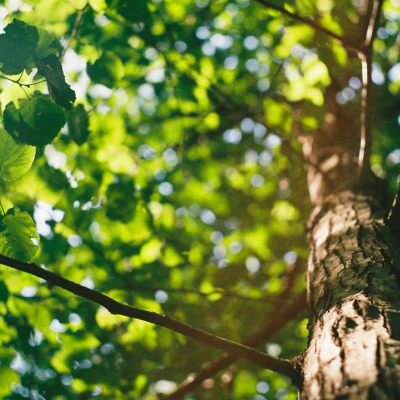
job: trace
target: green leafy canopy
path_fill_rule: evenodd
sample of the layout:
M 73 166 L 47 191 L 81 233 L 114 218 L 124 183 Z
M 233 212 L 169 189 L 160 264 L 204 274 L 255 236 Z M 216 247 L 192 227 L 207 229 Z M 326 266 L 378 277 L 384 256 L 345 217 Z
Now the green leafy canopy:
M 0 152 L 0 203 L 8 212 L 0 217 L 0 253 L 33 263 L 131 306 L 167 315 L 214 334 L 243 343 L 265 325 L 305 289 L 304 271 L 308 252 L 304 227 L 311 208 L 308 198 L 307 179 L 298 136 L 322 132 L 334 120 L 359 130 L 359 120 L 341 118 L 350 109 L 357 113 L 361 103 L 360 61 L 357 55 L 303 23 L 254 0 L 35 0 L 26 2 L 1 2 L 0 13 L 8 24 L 0 38 L 1 107 Z M 176 389 L 190 375 L 201 371 L 205 364 L 222 354 L 160 327 L 109 313 L 97 304 L 79 298 L 34 277 L 0 266 L 0 365 L 0 399 L 34 398 L 79 400 L 92 398 L 154 400 Z M 374 56 L 374 78 L 380 74 L 382 85 L 374 84 L 374 170 L 396 187 L 400 161 L 398 60 L 399 6 L 396 1 L 385 1 Z M 247 362 L 239 362 L 234 369 L 219 372 L 185 398 L 231 400 L 297 399 L 297 392 L 288 379 Z M 352 41 L 359 29 L 358 0 L 272 0 L 272 4 L 298 14 Z M 258 348 L 288 360 L 306 348 L 307 320 L 303 312 Z M 300 267 L 298 278 L 292 274 L 295 259 Z

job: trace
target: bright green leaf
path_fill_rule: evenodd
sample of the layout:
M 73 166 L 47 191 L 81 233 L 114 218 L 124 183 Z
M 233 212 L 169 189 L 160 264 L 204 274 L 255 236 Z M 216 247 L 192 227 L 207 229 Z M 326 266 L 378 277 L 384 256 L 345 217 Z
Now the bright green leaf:
M 0 177 L 7 181 L 12 181 L 22 176 L 30 169 L 34 159 L 36 151 L 35 147 L 18 143 L 4 130 L 0 128 Z
M 7 396 L 11 394 L 12 390 L 12 386 L 20 382 L 20 378 L 17 372 L 8 367 L 1 367 L 0 370 L 0 383 L 1 381 L 0 390 L 0 398 L 4 399 Z
M 40 238 L 36 234 L 36 226 L 30 215 L 26 212 L 21 212 L 18 208 L 14 208 L 7 211 L 6 215 L 2 219 L 3 230 L 0 233 L 0 253 L 9 257 L 19 259 L 17 260 L 28 262 L 32 259 L 38 250 L 38 246 L 33 243 L 32 238 L 37 240 Z

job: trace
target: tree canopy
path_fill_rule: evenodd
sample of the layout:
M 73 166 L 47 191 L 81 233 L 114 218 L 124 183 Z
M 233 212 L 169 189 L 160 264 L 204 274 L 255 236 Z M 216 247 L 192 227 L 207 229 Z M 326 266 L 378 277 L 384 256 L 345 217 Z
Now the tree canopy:
M 190 374 L 206 370 L 205 365 L 221 357 L 222 352 L 171 331 L 168 319 L 161 327 L 130 316 L 110 314 L 115 304 L 95 292 L 137 309 L 165 315 L 199 329 L 289 360 L 306 348 L 308 332 L 304 298 L 307 249 L 305 222 L 311 209 L 300 139 L 315 132 L 332 115 L 326 112 L 325 91 L 334 91 L 337 110 L 360 109 L 362 94 L 361 61 L 355 49 L 361 1 L 305 0 L 129 0 L 2 0 L 0 8 L 0 21 L 5 31 L 0 35 L 0 99 L 2 115 L 0 134 L 0 254 L 0 316 L 0 399 L 157 399 L 175 391 Z M 399 108 L 400 74 L 399 51 L 400 1 L 384 0 L 372 64 L 373 102 L 367 118 L 372 120 L 374 138 L 371 161 L 373 173 L 388 180 L 394 193 L 400 164 Z M 220 367 L 191 389 L 188 399 L 297 399 L 297 393 L 289 378 L 242 359 L 231 366 Z M 67 285 L 72 281 L 94 292 Z M 359 130 L 361 121 L 349 121 Z M 58 275 L 69 281 L 56 281 Z

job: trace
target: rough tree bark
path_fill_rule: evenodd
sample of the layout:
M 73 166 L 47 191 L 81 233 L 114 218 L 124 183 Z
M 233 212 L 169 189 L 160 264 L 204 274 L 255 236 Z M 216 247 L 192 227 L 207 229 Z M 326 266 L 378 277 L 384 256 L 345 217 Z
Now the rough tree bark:
M 371 174 L 359 176 L 357 161 L 359 145 L 359 129 L 351 113 L 335 104 L 327 116 L 325 127 L 316 136 L 304 138 L 304 155 L 311 165 L 308 172 L 308 185 L 314 208 L 308 227 L 310 254 L 307 277 L 308 285 L 309 328 L 310 332 L 308 349 L 303 354 L 300 367 L 304 383 L 300 390 L 300 399 L 381 400 L 400 400 L 400 241 L 393 229 L 389 228 L 386 218 L 388 212 L 389 196 L 384 183 Z

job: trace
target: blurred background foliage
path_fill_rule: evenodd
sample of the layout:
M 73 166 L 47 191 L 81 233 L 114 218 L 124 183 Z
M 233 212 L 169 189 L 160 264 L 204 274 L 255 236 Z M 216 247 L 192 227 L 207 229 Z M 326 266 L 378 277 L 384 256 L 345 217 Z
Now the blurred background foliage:
M 258 330 L 272 310 L 283 306 L 272 301 L 284 290 L 289 267 L 299 260 L 305 269 L 307 250 L 304 226 L 310 207 L 298 134 L 312 134 L 325 120 L 324 94 L 327 87 L 335 89 L 337 108 L 360 107 L 360 61 L 332 40 L 252 0 L 89 0 L 1 0 L 0 23 L 3 28 L 15 18 L 51 31 L 66 49 L 70 36 L 76 34 L 63 58 L 64 73 L 78 97 L 67 124 L 55 142 L 38 150 L 31 171 L 11 184 L 0 179 L 2 203 L 6 209 L 16 206 L 34 216 L 40 238 L 40 250 L 34 261 L 54 272 L 131 305 L 166 314 L 207 331 L 241 342 Z M 159 327 L 118 316 L 25 274 L 0 266 L 0 397 L 6 399 L 158 399 L 221 353 Z M 383 21 L 374 46 L 375 134 L 373 168 L 378 175 L 387 178 L 395 189 L 400 162 L 399 113 L 400 70 L 399 55 L 400 1 L 386 0 L 383 7 Z M 294 400 L 298 395 L 288 379 L 241 360 L 188 395 L 187 399 Z M 351 37 L 357 25 L 359 0 L 281 0 L 274 3 L 315 20 L 327 29 Z M 260 348 L 272 355 L 290 358 L 305 349 L 307 334 L 305 312 Z M 2 111 L 12 96 L 25 97 L 19 86 L 2 79 L 0 98 Z M 303 273 L 292 290 L 293 295 L 306 289 Z M 23 76 L 21 81 L 29 83 L 32 76 Z M 28 93 L 46 86 L 26 88 Z

